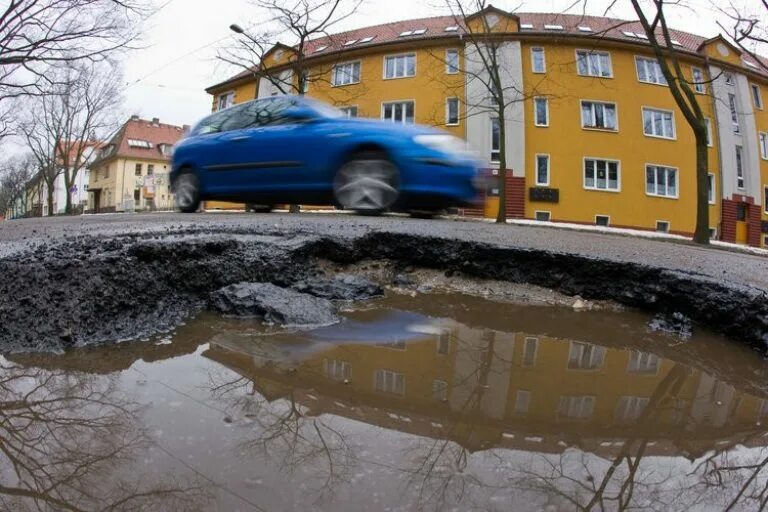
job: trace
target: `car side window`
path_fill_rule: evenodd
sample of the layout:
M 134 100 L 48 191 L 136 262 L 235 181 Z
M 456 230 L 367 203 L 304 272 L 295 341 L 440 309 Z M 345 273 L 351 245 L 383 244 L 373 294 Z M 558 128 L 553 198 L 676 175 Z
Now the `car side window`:
M 252 116 L 249 111 L 250 103 L 243 105 L 232 107 L 226 111 L 228 115 L 222 123 L 220 127 L 220 131 L 225 132 L 252 127 L 254 121 Z

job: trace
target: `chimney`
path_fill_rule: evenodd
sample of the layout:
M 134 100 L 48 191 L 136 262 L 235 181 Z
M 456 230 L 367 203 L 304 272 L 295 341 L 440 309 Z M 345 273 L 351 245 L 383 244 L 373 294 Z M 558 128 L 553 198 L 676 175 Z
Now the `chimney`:
M 156 117 L 152 119 L 152 125 L 157 126 L 159 126 L 160 122 L 159 118 Z
M 132 115 L 130 119 L 133 121 L 135 121 L 139 120 L 139 116 L 135 114 L 133 115 Z

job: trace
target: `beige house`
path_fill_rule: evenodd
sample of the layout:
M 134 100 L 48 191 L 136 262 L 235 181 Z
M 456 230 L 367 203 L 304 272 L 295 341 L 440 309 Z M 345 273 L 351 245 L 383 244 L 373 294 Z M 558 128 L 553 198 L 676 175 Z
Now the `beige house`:
M 168 210 L 175 208 L 170 190 L 171 150 L 173 145 L 181 139 L 187 127 L 163 124 L 156 117 L 150 121 L 141 119 L 137 116 L 132 116 L 109 142 L 103 146 L 95 159 L 89 166 L 90 172 L 88 186 L 88 211 L 93 213 Z

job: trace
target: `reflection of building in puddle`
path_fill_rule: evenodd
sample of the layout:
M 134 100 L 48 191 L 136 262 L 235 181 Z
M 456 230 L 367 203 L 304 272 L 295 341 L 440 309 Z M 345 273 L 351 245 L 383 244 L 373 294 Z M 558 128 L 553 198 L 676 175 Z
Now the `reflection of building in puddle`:
M 757 438 L 761 419 L 768 414 L 768 403 L 702 371 L 650 353 L 606 347 L 587 343 L 470 327 L 450 320 L 436 320 L 388 309 L 365 326 L 375 341 L 365 340 L 363 331 L 347 326 L 331 327 L 308 333 L 258 338 L 224 333 L 213 339 L 205 356 L 222 363 L 254 382 L 255 388 L 271 400 L 290 394 L 312 414 L 331 413 L 419 435 L 452 439 L 470 451 L 498 446 L 545 452 L 561 452 L 570 444 L 604 455 L 620 450 L 627 440 L 648 440 L 647 454 L 696 456 L 709 449 L 744 442 L 746 437 Z

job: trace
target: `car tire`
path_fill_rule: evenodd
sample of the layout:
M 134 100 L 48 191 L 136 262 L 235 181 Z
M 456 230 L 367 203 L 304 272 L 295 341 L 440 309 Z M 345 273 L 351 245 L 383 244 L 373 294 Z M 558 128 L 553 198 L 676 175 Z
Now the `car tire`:
M 334 179 L 333 188 L 335 202 L 343 209 L 352 210 L 363 215 L 377 215 L 389 209 L 398 200 L 400 193 L 400 176 L 397 168 L 385 153 L 376 151 L 367 151 L 354 154 L 338 171 Z
M 246 211 L 254 213 L 269 213 L 274 209 L 273 205 L 249 204 L 251 203 L 245 205 Z
M 184 213 L 194 213 L 199 209 L 201 201 L 200 196 L 200 187 L 199 180 L 193 171 L 186 171 L 179 175 L 175 181 L 174 186 L 174 192 L 176 204 L 180 211 Z

